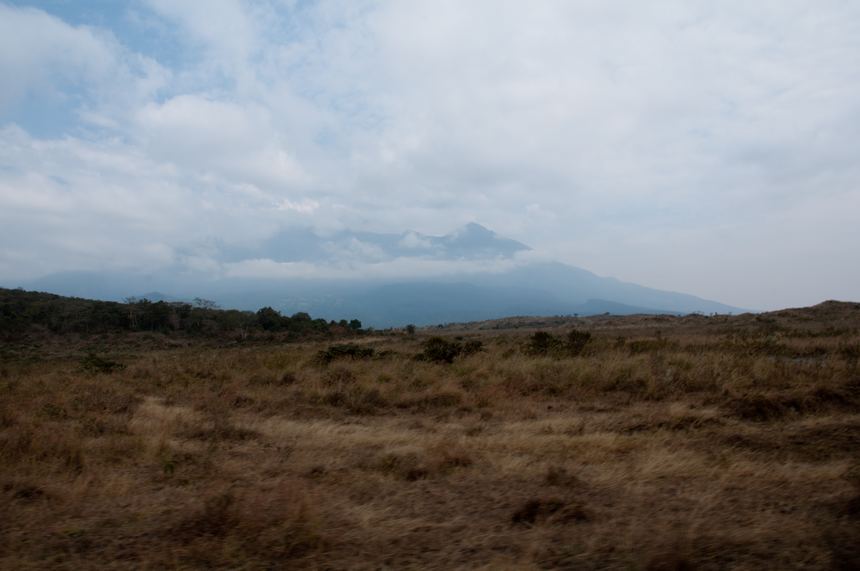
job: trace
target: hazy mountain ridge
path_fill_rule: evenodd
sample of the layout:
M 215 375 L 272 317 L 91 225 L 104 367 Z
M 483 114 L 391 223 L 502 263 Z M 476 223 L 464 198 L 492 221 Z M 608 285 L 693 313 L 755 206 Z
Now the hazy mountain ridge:
M 179 267 L 157 272 L 69 272 L 53 274 L 22 284 L 2 284 L 62 294 L 118 301 L 128 296 L 147 297 L 145 291 L 158 292 L 159 299 L 209 298 L 225 307 L 252 310 L 269 305 L 287 314 L 302 310 L 330 320 L 349 314 L 374 327 L 488 320 L 513 315 L 557 315 L 632 314 L 739 313 L 741 309 L 682 293 L 659 290 L 600 276 L 586 270 L 558 262 L 536 262 L 521 256 L 531 249 L 525 244 L 503 237 L 473 222 L 443 237 L 410 232 L 395 234 L 341 231 L 324 237 L 304 228 L 284 231 L 255 246 L 220 246 L 215 255 L 222 267 L 261 260 L 278 267 L 300 262 L 312 268 L 337 269 L 343 277 L 304 277 L 236 276 L 195 273 Z M 377 270 L 405 261 L 407 269 L 403 277 L 377 277 Z M 409 265 L 435 264 L 431 277 L 407 274 Z

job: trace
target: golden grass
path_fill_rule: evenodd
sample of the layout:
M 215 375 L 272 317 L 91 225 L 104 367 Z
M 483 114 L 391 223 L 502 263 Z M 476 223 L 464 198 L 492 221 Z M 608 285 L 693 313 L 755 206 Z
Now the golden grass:
M 95 376 L 78 369 L 79 350 L 52 345 L 3 364 L 0 382 L 0 566 L 5 569 L 170 568 L 422 569 L 854 569 L 860 562 L 860 374 L 850 347 L 858 346 L 857 333 L 784 335 L 776 341 L 748 335 L 743 342 L 695 323 L 694 329 L 658 322 L 660 338 L 641 323 L 593 325 L 594 339 L 581 357 L 558 359 L 525 355 L 523 334 L 515 331 L 478 332 L 486 350 L 446 365 L 415 361 L 422 337 L 382 336 L 366 341 L 382 357 L 320 365 L 313 358 L 326 344 L 138 349 L 119 340 L 110 355 L 127 368 Z

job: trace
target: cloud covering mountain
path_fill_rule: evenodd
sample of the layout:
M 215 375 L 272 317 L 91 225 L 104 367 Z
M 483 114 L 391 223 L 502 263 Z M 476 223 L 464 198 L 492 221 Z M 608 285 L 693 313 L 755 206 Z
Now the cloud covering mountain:
M 534 249 L 501 258 L 474 257 L 472 266 L 501 270 L 533 255 L 665 289 L 688 291 L 744 307 L 770 308 L 858 296 L 860 285 L 856 215 L 860 208 L 860 80 L 854 63 L 860 50 L 860 4 L 836 0 L 693 3 L 685 1 L 517 2 L 511 0 L 376 2 L 261 0 L 135 0 L 131 2 L 20 2 L 0 1 L 0 254 L 0 281 L 14 284 L 61 272 L 249 278 L 253 276 L 327 278 L 371 271 L 393 279 L 469 268 L 468 258 L 447 259 L 446 245 L 433 241 L 474 220 Z M 307 239 L 312 250 L 281 248 Z
M 226 245 L 217 252 L 218 258 L 229 263 L 252 259 L 263 259 L 274 262 L 349 263 L 361 263 L 391 261 L 400 258 L 417 258 L 427 260 L 487 260 L 513 258 L 517 253 L 531 251 L 529 247 L 517 241 L 500 237 L 494 232 L 476 223 L 470 223 L 449 234 L 442 236 L 433 236 L 411 231 L 396 234 L 392 233 L 354 232 L 342 230 L 321 236 L 311 228 L 301 227 L 281 231 L 259 243 L 243 247 Z

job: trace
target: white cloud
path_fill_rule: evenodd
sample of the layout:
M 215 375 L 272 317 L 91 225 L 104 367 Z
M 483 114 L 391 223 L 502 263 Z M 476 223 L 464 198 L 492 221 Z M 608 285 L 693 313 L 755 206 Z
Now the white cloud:
M 311 214 L 320 207 L 319 203 L 313 200 L 308 199 L 304 199 L 300 201 L 292 201 L 288 199 L 284 199 L 277 205 L 277 209 L 283 211 L 294 211 L 300 214 Z
M 168 253 L 176 248 L 195 250 L 216 237 L 227 243 L 267 236 L 279 227 L 283 214 L 273 208 L 271 195 L 243 191 L 226 181 L 206 180 L 175 165 L 158 161 L 137 149 L 116 141 L 89 142 L 73 138 L 45 140 L 33 138 L 17 127 L 0 128 L 0 243 L 7 245 L 0 253 L 4 278 L 22 278 L 60 270 L 155 267 L 169 265 L 177 259 Z
M 0 84 L 0 109 L 17 102 L 22 98 L 35 95 L 60 97 L 64 94 L 59 90 L 67 81 L 84 86 L 89 82 L 101 82 L 118 65 L 110 38 L 89 28 L 69 26 L 64 22 L 41 11 L 29 8 L 15 8 L 0 3 L 0 73 L 4 79 Z
M 46 109 L 55 108 L 51 117 L 58 117 L 61 109 L 68 113 L 76 113 L 84 122 L 101 127 L 117 127 L 117 116 L 156 94 L 169 80 L 170 73 L 152 59 L 126 50 L 110 31 L 84 26 L 72 26 L 55 17 L 37 9 L 13 7 L 0 3 L 0 74 L 5 79 L 0 84 L 0 117 L 15 110 L 17 106 L 37 102 Z
M 410 249 L 427 249 L 432 247 L 432 242 L 428 239 L 421 236 L 415 232 L 407 232 L 398 243 L 399 246 Z
M 150 103 L 137 112 L 136 121 L 139 128 L 136 133 L 141 144 L 151 156 L 201 174 L 214 173 L 239 183 L 251 183 L 277 192 L 284 188 L 307 184 L 309 177 L 298 162 L 283 146 L 281 134 L 272 129 L 270 114 L 266 109 L 254 104 L 242 105 L 230 102 L 217 101 L 198 95 L 181 95 L 160 103 Z

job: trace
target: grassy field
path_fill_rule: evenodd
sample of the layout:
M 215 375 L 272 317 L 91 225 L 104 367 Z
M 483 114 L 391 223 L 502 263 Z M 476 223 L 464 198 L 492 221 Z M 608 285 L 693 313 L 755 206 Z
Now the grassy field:
M 0 567 L 5 569 L 176 568 L 280 569 L 858 569 L 860 559 L 860 304 L 831 304 L 758 316 L 518 319 L 362 337 L 346 348 L 330 350 L 332 343 L 188 343 L 153 333 L 100 337 L 51 337 L 41 342 L 5 343 L 0 366 Z M 436 334 L 469 350 L 448 362 L 417 358 Z M 563 342 L 572 328 L 592 336 L 574 351 Z M 540 328 L 559 341 L 536 349 L 532 336 Z

